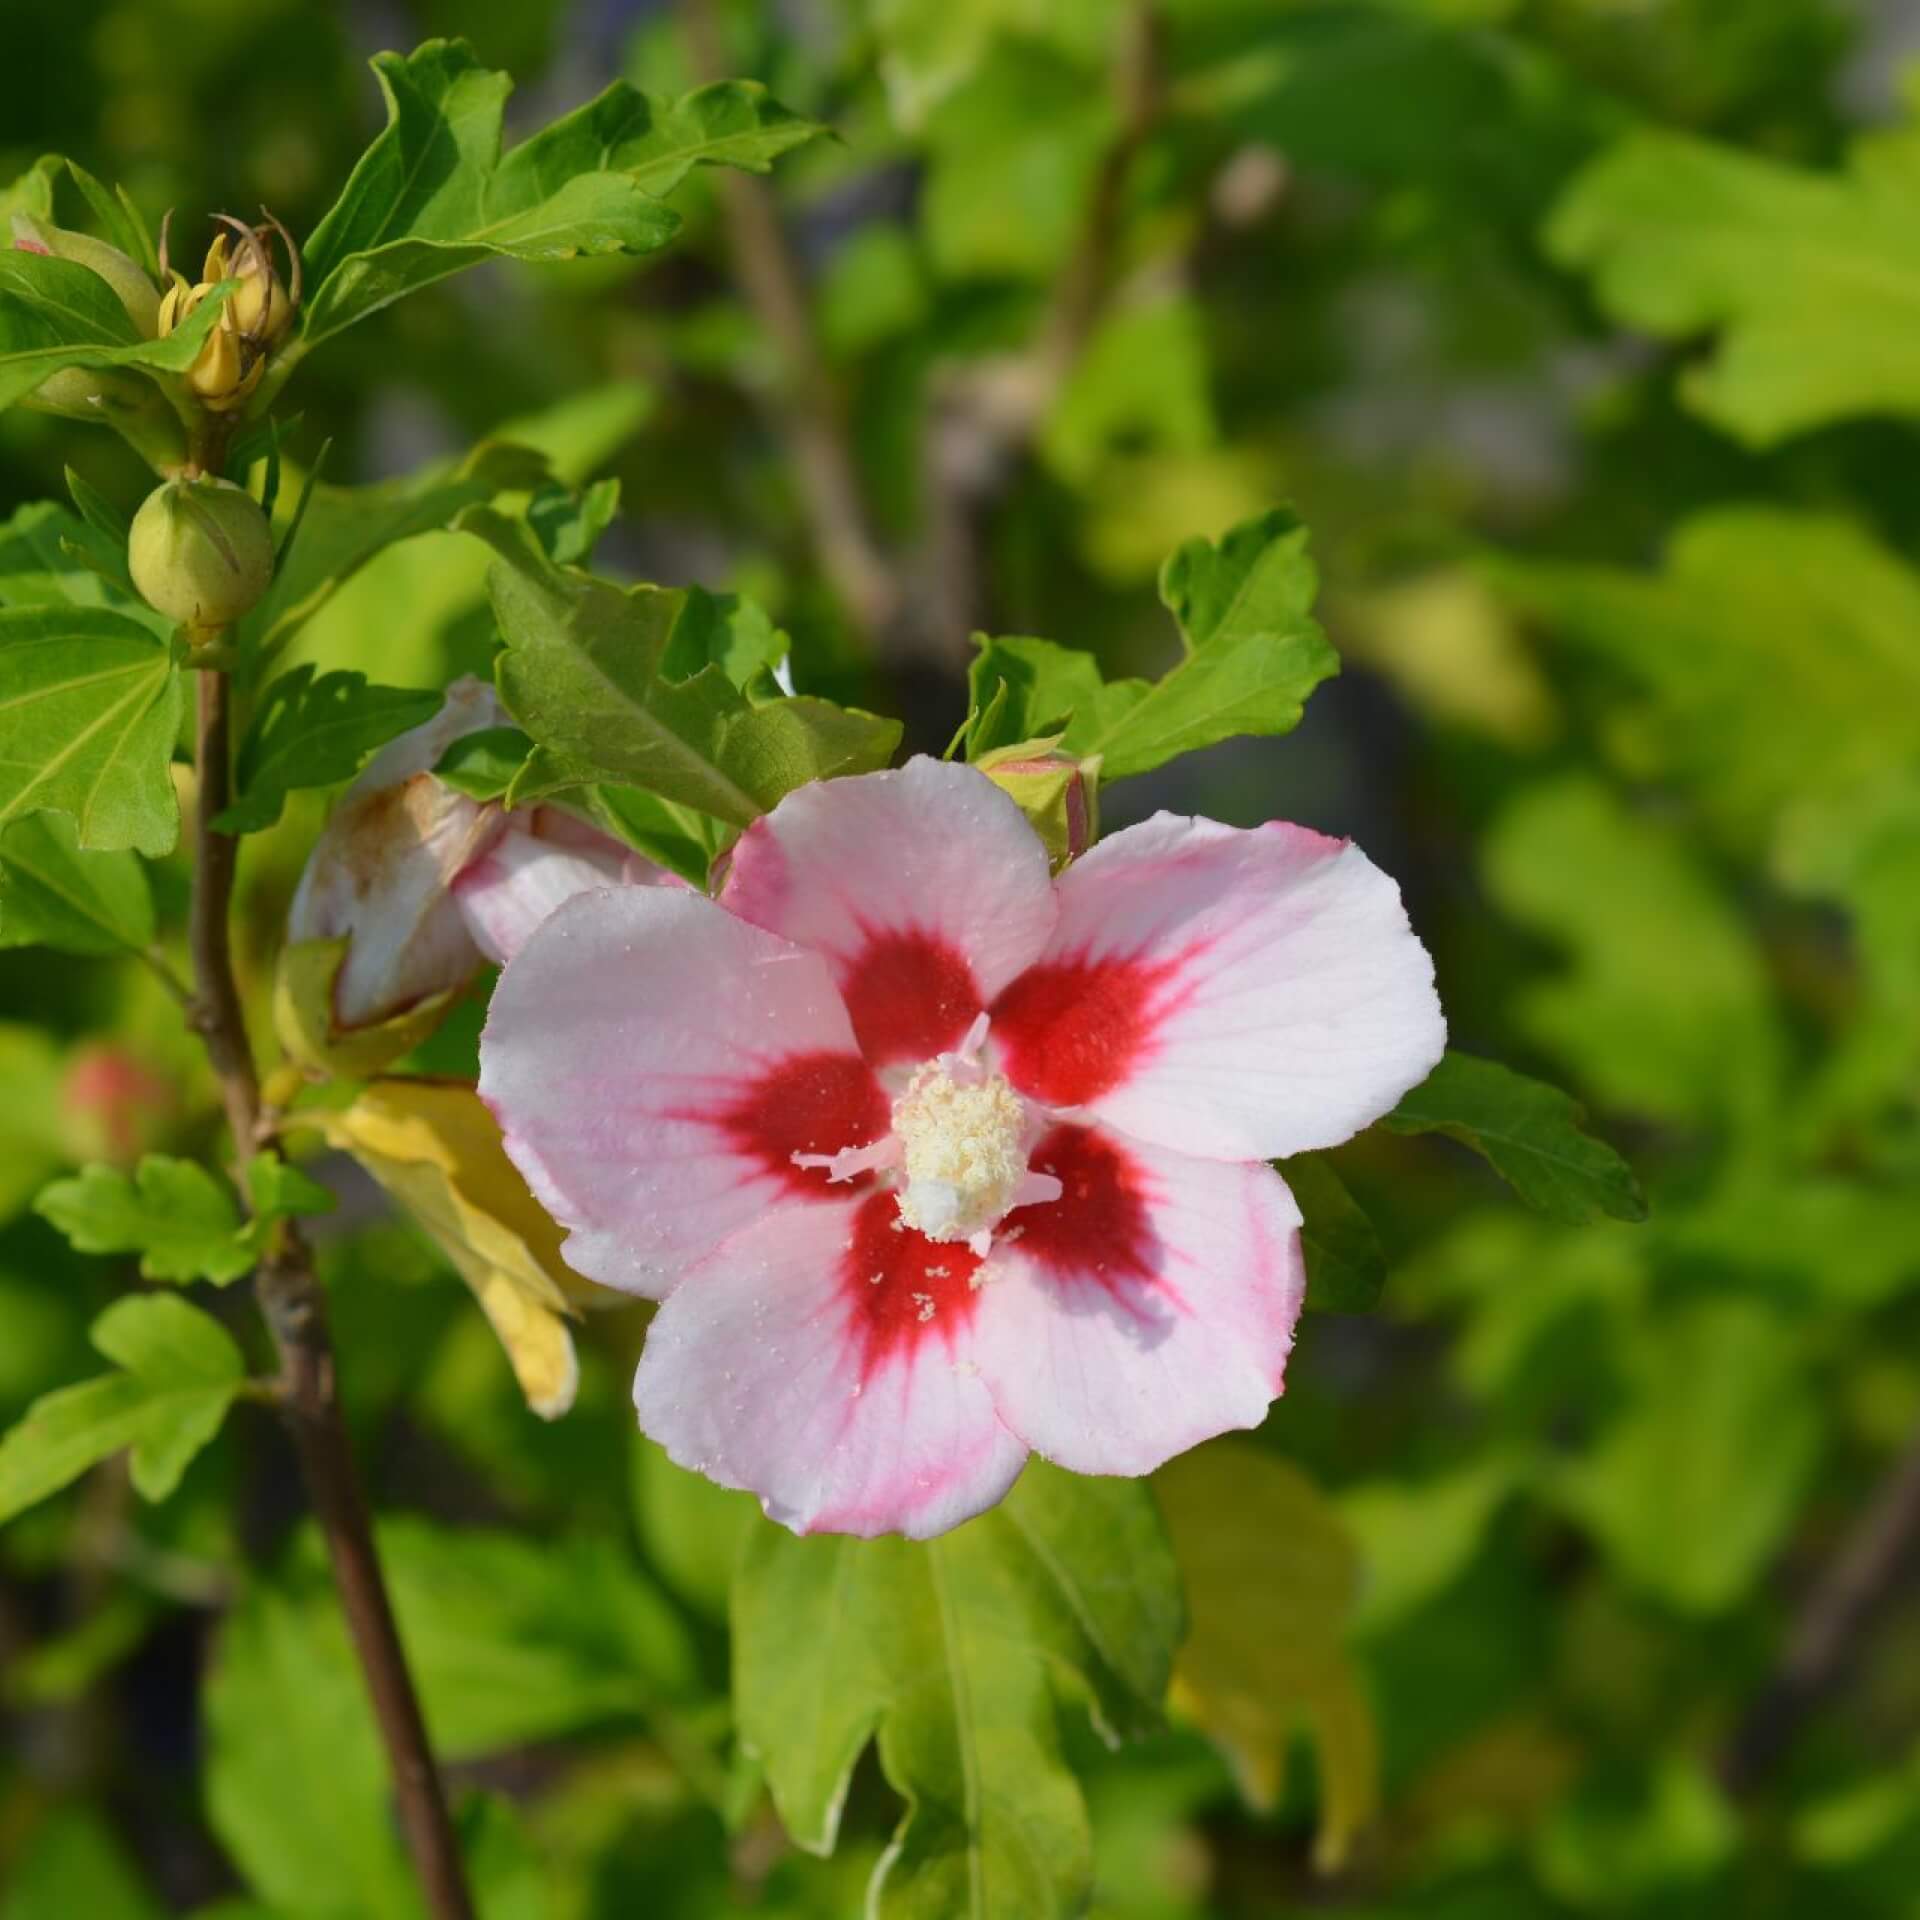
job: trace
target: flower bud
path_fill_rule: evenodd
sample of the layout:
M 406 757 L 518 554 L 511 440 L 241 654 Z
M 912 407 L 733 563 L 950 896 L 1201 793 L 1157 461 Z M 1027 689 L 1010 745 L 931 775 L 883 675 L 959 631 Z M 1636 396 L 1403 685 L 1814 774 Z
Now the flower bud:
M 87 268 L 109 284 L 142 339 L 156 338 L 159 332 L 160 295 L 143 269 L 117 248 L 93 236 L 48 225 L 18 213 L 13 218 L 14 243 L 24 250 L 57 256 Z
M 205 476 L 167 481 L 153 491 L 136 514 L 129 533 L 128 562 L 135 586 L 155 610 L 190 627 L 215 628 L 230 625 L 257 604 L 271 581 L 274 558 L 271 529 L 263 511 L 245 490 L 230 482 Z
M 454 682 L 438 715 L 387 745 L 346 791 L 314 848 L 292 903 L 276 998 L 276 1018 L 283 1046 L 309 1070 L 365 1075 L 419 1044 L 486 961 L 503 963 L 559 903 L 587 887 L 670 882 L 672 877 L 607 835 L 548 806 L 516 812 L 468 798 L 435 778 L 432 769 L 455 739 L 507 721 L 491 688 L 470 677 Z
M 1100 756 L 1079 757 L 1059 751 L 1057 740 L 1037 740 L 994 750 L 973 764 L 1017 802 L 1047 848 L 1056 870 L 1085 852 L 1097 833 L 1097 790 Z
M 104 1161 L 129 1170 L 143 1154 L 161 1148 L 181 1121 L 181 1100 L 174 1083 L 151 1070 L 122 1044 L 106 1041 L 81 1047 L 70 1057 L 60 1087 L 60 1132 L 70 1156 L 78 1162 Z

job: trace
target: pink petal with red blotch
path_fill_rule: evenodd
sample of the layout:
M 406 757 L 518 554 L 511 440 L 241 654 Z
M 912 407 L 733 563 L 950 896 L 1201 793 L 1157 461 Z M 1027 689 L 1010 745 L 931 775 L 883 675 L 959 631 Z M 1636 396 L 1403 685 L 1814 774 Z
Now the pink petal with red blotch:
M 970 1358 L 978 1295 L 969 1285 L 972 1255 L 892 1228 L 898 1213 L 891 1193 L 876 1193 L 768 1217 L 741 1232 L 672 1293 L 650 1327 L 634 1390 L 641 1424 L 682 1465 L 759 1495 L 770 1517 L 798 1532 L 938 1534 L 996 1503 L 1016 1478 L 1028 1451 L 1002 1424 Z
M 615 839 L 557 808 L 537 807 L 524 814 L 508 813 L 505 832 L 455 878 L 452 889 L 466 927 L 485 958 L 503 965 L 546 918 L 574 894 L 595 888 L 623 885 L 685 885 L 677 877 Z
M 1351 844 L 1280 823 L 1248 831 L 1164 813 L 1104 840 L 1059 877 L 1060 918 L 1045 955 L 993 1005 L 993 1042 L 1008 1077 L 1029 1096 L 1056 1107 L 1080 1108 L 1142 1140 L 1220 1160 L 1263 1160 L 1339 1143 L 1390 1109 L 1440 1058 L 1446 1039 L 1429 957 L 1410 927 L 1395 883 Z
M 1281 1178 L 1266 1166 L 1202 1160 L 1124 1139 L 1108 1130 L 1061 1125 L 1036 1145 L 1031 1163 L 1062 1180 L 1062 1198 L 1009 1215 L 979 1287 L 974 1353 L 1003 1421 L 1036 1452 L 1075 1471 L 1137 1476 L 1224 1430 L 1258 1426 L 1278 1393 L 1305 1289 L 1297 1207 Z
M 981 1008 L 1042 951 L 1056 916 L 1045 849 L 1013 801 L 976 770 L 922 757 L 897 770 L 813 783 L 796 790 L 743 835 L 734 849 L 721 901 L 734 913 L 828 957 L 867 1058 L 877 1065 L 923 1060 L 958 1045 Z
M 441 785 L 429 772 L 454 739 L 500 722 L 503 715 L 492 689 L 469 677 L 453 683 L 437 716 L 385 746 L 343 793 L 311 855 L 289 911 L 288 932 L 292 942 L 347 937 L 349 946 L 335 984 L 335 1015 L 344 1028 L 388 1018 L 427 996 L 461 987 L 479 966 L 481 956 L 449 891 L 453 878 L 503 830 L 502 814 Z
M 688 888 L 632 887 L 576 894 L 535 931 L 502 972 L 482 1039 L 480 1090 L 501 1123 L 507 1149 L 552 1217 L 569 1230 L 566 1261 L 589 1279 L 658 1298 L 740 1227 L 772 1213 L 802 1215 L 848 1191 L 829 1188 L 824 1171 L 795 1167 L 794 1152 L 831 1153 L 879 1138 L 888 1125 L 888 1101 L 856 1050 L 851 1026 L 822 959 L 735 917 Z

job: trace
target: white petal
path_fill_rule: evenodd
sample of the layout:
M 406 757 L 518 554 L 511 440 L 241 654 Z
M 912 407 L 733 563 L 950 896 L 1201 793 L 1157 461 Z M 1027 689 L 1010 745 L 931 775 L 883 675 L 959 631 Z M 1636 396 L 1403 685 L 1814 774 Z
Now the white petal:
M 867 1057 L 876 1064 L 928 1059 L 959 1044 L 985 1004 L 1041 952 L 1056 916 L 1045 849 L 1013 801 L 973 768 L 918 758 L 896 770 L 812 783 L 793 792 L 742 837 L 733 852 L 721 900 L 730 910 L 828 958 Z
M 975 1354 L 1001 1417 L 1035 1452 L 1079 1472 L 1138 1475 L 1221 1431 L 1258 1426 L 1278 1393 L 1305 1289 L 1297 1209 L 1281 1177 L 1267 1167 L 1194 1159 L 1097 1130 L 1064 1125 L 1035 1147 L 1034 1166 L 1057 1173 L 1066 1189 L 1059 1200 L 1012 1214 L 982 1273 Z
M 1197 1155 L 1234 1160 L 1270 1159 L 1341 1142 L 1388 1110 L 1438 1062 L 1446 1040 L 1429 957 L 1410 927 L 1395 883 L 1352 845 L 1280 823 L 1250 831 L 1162 813 L 1099 844 L 1059 879 L 1060 920 L 1045 955 L 993 1005 L 992 1042 L 1009 1077 L 1027 1094 L 1057 1108 L 1080 1108 L 1136 1137 Z

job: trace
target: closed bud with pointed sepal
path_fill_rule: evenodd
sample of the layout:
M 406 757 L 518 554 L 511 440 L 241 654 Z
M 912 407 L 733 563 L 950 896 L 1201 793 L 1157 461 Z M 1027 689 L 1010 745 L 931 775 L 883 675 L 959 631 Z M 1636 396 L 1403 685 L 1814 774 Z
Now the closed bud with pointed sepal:
M 14 243 L 20 249 L 66 259 L 95 273 L 110 286 L 142 339 L 152 339 L 158 336 L 161 296 L 146 272 L 124 252 L 93 236 L 60 228 L 18 213 L 12 221 Z
M 1097 833 L 1097 788 L 1100 763 L 1099 756 L 1080 757 L 1060 751 L 1056 739 L 1043 739 L 1013 745 L 987 753 L 974 764 L 1018 804 L 1046 846 L 1053 866 L 1058 870 L 1087 850 Z
M 202 476 L 169 480 L 150 494 L 133 520 L 128 543 L 129 568 L 136 587 L 155 610 L 194 629 L 215 629 L 230 625 L 256 606 L 271 581 L 274 557 L 271 529 L 264 513 L 248 492 L 231 482 Z

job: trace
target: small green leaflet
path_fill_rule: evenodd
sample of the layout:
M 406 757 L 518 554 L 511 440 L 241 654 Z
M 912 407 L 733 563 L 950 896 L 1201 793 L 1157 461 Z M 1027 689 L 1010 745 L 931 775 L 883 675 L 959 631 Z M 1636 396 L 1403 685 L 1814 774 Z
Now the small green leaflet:
M 10 406 L 64 368 L 124 366 L 178 372 L 191 365 L 218 316 L 222 298 L 209 297 L 178 330 L 163 339 L 143 340 L 106 279 L 75 262 L 10 247 L 0 250 L 0 407 Z
M 405 57 L 385 52 L 371 62 L 386 101 L 389 123 L 358 162 L 339 199 L 307 242 L 306 261 L 313 292 L 305 314 L 299 349 L 309 349 L 396 299 L 492 255 L 547 261 L 595 254 L 652 252 L 674 235 L 680 220 L 661 200 L 696 163 L 724 163 L 763 171 L 778 154 L 813 137 L 819 129 L 785 111 L 749 83 L 721 83 L 668 106 L 621 82 L 502 155 L 502 115 L 511 84 L 508 75 L 483 68 L 465 42 L 436 40 Z
M 1303 1216 L 1301 1236 L 1307 1279 L 1306 1305 L 1311 1310 L 1356 1313 L 1369 1312 L 1377 1302 L 1386 1279 L 1385 1255 L 1374 1227 L 1323 1154 L 1305 1154 L 1277 1164 Z
M 543 790 L 603 781 L 636 786 L 743 828 L 794 788 L 813 780 L 885 766 L 900 738 L 900 724 L 812 698 L 742 693 L 712 655 L 716 642 L 735 630 L 715 617 L 713 597 L 645 586 L 628 590 L 552 563 L 523 525 L 485 508 L 474 508 L 457 524 L 491 544 L 499 558 L 488 576 L 494 608 L 506 645 L 495 670 L 502 698 L 545 755 Z
M 66 814 L 42 813 L 19 819 L 0 831 L 0 948 L 37 944 L 76 954 L 98 955 L 145 950 L 155 939 L 155 917 L 147 874 L 139 858 L 129 851 L 83 852 L 77 847 L 75 826 Z
M 236 759 L 238 799 L 214 823 L 223 831 L 236 834 L 260 831 L 276 823 L 292 790 L 333 784 L 350 778 L 376 748 L 432 716 L 440 704 L 439 694 L 369 684 L 361 672 L 338 670 L 316 675 L 314 666 L 302 662 L 270 685 Z
M 1920 129 L 1912 126 L 1857 139 L 1843 174 L 1818 174 L 1677 132 L 1635 132 L 1605 153 L 1575 180 L 1548 224 L 1547 247 L 1563 264 L 1592 274 L 1600 304 L 1622 321 L 1669 338 L 1686 339 L 1716 326 L 1723 331 L 1714 355 L 1687 375 L 1682 390 L 1696 409 L 1752 446 L 1763 447 L 1827 422 L 1865 414 L 1920 412 Z
M 257 1153 L 247 1168 L 248 1191 L 254 1217 L 249 1229 L 249 1239 L 257 1244 L 260 1227 L 276 1219 L 323 1214 L 332 1211 L 338 1202 L 333 1192 L 273 1152 Z
M 1564 1223 L 1581 1224 L 1604 1217 L 1634 1222 L 1646 1218 L 1646 1205 L 1630 1168 L 1611 1147 L 1582 1130 L 1584 1116 L 1577 1102 L 1556 1088 L 1517 1073 L 1496 1062 L 1449 1050 L 1424 1083 L 1406 1095 L 1383 1122 L 1390 1130 L 1403 1134 L 1439 1132 L 1479 1153 L 1528 1205 Z
M 933 1542 L 792 1536 L 766 1523 L 750 1536 L 733 1594 L 736 1711 L 742 1743 L 764 1763 L 775 1804 L 797 1845 L 830 1852 L 851 1770 L 876 1732 L 882 1769 L 909 1808 L 879 1868 L 867 1911 L 884 1920 L 1040 1920 L 1085 1909 L 1092 1867 L 1086 1810 L 1061 1751 L 1061 1674 L 1085 1685 L 1098 1726 L 1112 1740 L 1157 1726 L 1183 1616 L 1177 1575 L 1150 1493 L 1136 1481 L 1076 1478 L 1034 1461 L 1001 1506 Z
M 133 1483 L 144 1498 L 155 1501 L 170 1496 L 193 1457 L 215 1436 L 244 1378 L 241 1352 L 218 1322 L 175 1295 L 135 1295 L 118 1301 L 95 1321 L 90 1334 L 95 1347 L 122 1370 L 41 1397 L 0 1443 L 0 1524 L 66 1485 L 97 1463 L 131 1446 Z
M 1318 684 L 1338 671 L 1338 658 L 1310 614 L 1318 577 L 1306 552 L 1307 532 L 1294 515 L 1277 509 L 1231 530 L 1217 545 L 1195 539 L 1176 551 L 1161 570 L 1160 595 L 1181 626 L 1184 657 L 1156 683 L 1137 678 L 1106 682 L 1093 655 L 1035 639 L 983 639 L 970 676 L 975 719 L 967 742 L 969 759 L 995 748 L 1059 733 L 1069 753 L 1100 757 L 1102 778 L 1112 780 L 1147 771 L 1185 752 L 1241 734 L 1278 735 L 1299 724 L 1304 701 Z
M 37 1197 L 36 1208 L 81 1252 L 97 1254 L 138 1253 L 143 1277 L 156 1281 L 187 1282 L 204 1278 L 224 1285 L 244 1275 L 255 1262 L 233 1197 L 225 1183 L 197 1163 L 160 1155 L 147 1155 L 131 1177 L 103 1164 L 90 1165 L 78 1175 L 52 1183 Z
M 26 607 L 0 609 L 0 823 L 41 810 L 59 810 L 74 818 L 80 848 L 165 854 L 177 839 L 180 815 L 169 770 L 180 718 L 180 687 L 170 648 L 144 626 L 99 607 Z

